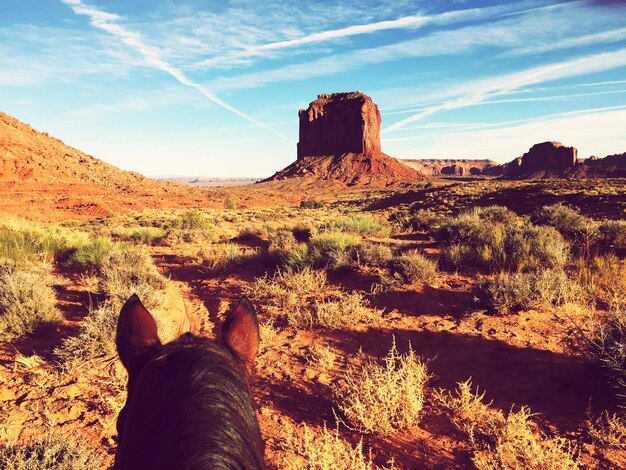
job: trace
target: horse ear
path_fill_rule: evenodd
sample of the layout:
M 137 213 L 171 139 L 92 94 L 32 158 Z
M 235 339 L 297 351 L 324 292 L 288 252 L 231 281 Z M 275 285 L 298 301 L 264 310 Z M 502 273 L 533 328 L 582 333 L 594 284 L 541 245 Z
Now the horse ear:
M 242 297 L 227 315 L 222 327 L 221 339 L 223 344 L 229 349 L 238 357 L 243 360 L 247 371 L 250 375 L 253 372 L 255 359 L 258 352 L 260 340 L 258 322 L 254 307 L 246 297 Z
M 137 295 L 133 294 L 126 302 L 121 310 L 117 325 L 116 342 L 118 352 L 121 360 L 126 369 L 130 371 L 137 358 L 153 347 L 161 345 L 158 335 L 157 325 L 153 317 L 142 303 Z

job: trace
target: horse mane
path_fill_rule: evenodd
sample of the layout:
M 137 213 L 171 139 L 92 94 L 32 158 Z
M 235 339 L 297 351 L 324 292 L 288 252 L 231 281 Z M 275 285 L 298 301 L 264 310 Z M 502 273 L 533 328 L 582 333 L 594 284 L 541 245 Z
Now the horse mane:
M 119 444 L 115 468 L 166 468 L 263 469 L 263 443 L 258 426 L 255 407 L 250 394 L 248 379 L 240 359 L 229 350 L 212 340 L 188 333 L 163 346 L 156 346 L 146 354 L 145 363 L 135 378 L 129 376 L 128 400 L 118 419 Z

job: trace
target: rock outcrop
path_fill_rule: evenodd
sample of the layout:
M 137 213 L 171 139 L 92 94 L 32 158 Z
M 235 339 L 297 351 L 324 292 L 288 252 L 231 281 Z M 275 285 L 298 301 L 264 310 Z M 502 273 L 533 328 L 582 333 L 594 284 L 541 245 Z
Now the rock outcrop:
M 299 110 L 299 134 L 300 138 L 297 148 L 297 161 L 264 181 L 281 180 L 292 178 L 307 178 L 313 180 L 334 180 L 349 186 L 359 186 L 382 187 L 402 182 L 423 180 L 426 176 L 382 152 L 380 142 L 381 117 L 377 106 L 368 95 L 358 92 L 322 94 L 305 110 Z

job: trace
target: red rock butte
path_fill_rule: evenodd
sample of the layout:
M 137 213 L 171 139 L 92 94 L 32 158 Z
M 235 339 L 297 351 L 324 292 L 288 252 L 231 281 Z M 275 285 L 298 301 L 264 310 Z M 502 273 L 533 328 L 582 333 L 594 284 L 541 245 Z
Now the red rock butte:
M 322 156 L 339 155 L 345 153 L 357 153 L 369 154 L 381 151 L 380 136 L 381 117 L 377 106 L 368 95 L 358 92 L 323 94 L 319 94 L 318 99 L 310 103 L 308 109 L 299 111 L 299 139 L 297 155 L 298 161 L 307 156 Z
M 327 94 L 319 94 L 306 110 L 299 110 L 299 142 L 297 146 L 297 161 L 279 172 L 267 180 L 280 180 L 303 177 L 321 180 L 334 180 L 348 185 L 385 186 L 402 182 L 424 180 L 425 176 L 381 151 L 380 134 L 381 116 L 377 106 L 369 97 L 359 91 Z

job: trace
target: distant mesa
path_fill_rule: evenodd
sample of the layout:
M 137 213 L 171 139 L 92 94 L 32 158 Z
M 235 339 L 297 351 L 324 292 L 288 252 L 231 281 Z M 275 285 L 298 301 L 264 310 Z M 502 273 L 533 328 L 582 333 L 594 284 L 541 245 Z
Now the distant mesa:
M 492 160 L 484 159 L 454 159 L 450 158 L 442 159 L 437 159 L 431 158 L 429 159 L 401 159 L 400 161 L 406 165 L 428 176 L 437 177 L 441 176 L 448 177 L 472 177 L 484 174 L 490 169 L 498 168 L 502 165 Z
M 317 100 L 311 102 L 307 110 L 299 110 L 299 142 L 297 146 L 297 161 L 264 181 L 282 180 L 293 178 L 307 178 L 313 180 L 332 180 L 339 181 L 349 186 L 383 187 L 403 182 L 424 180 L 426 176 L 381 152 L 380 135 L 381 116 L 377 106 L 370 97 L 357 91 L 344 93 L 319 94 Z

